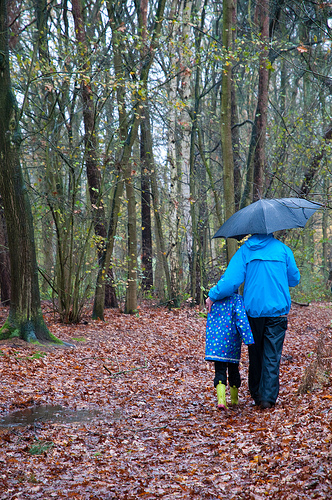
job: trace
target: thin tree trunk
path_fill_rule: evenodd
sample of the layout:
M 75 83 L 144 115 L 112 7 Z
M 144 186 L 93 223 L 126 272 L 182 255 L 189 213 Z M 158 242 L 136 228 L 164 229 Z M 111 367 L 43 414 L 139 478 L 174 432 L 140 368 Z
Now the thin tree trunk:
M 113 197 L 110 217 L 105 247 L 100 260 L 96 283 L 96 289 L 94 298 L 93 313 L 93 318 L 98 318 L 102 320 L 104 319 L 105 292 L 106 278 L 105 269 L 109 269 L 114 246 L 114 239 L 116 232 L 118 220 L 118 215 L 120 211 L 121 199 L 123 193 L 124 187 L 122 176 L 122 172 L 118 164 L 118 177 L 119 179 L 115 187 Z
M 268 66 L 268 51 L 269 29 L 269 0 L 262 0 L 257 7 L 259 32 L 261 33 L 262 45 L 259 60 L 259 73 L 258 94 L 259 98 L 257 112 L 257 126 L 258 130 L 257 141 L 255 148 L 254 159 L 253 201 L 259 200 L 263 196 L 265 182 L 264 178 L 265 166 L 265 150 L 266 138 L 267 118 L 268 96 L 269 73 Z
M 154 158 L 153 155 L 151 128 L 148 124 L 150 121 L 149 113 L 146 117 L 147 121 L 146 134 L 147 132 L 147 144 L 150 144 L 151 154 L 149 158 L 148 157 L 150 164 L 149 169 L 151 176 L 150 178 L 151 182 L 152 199 L 154 214 L 156 233 L 156 238 L 158 242 L 159 256 L 159 260 L 161 261 L 166 281 L 167 299 L 171 301 L 172 293 L 172 289 L 170 272 L 167 259 L 167 255 L 165 241 L 162 224 L 162 220 L 160 211 L 161 205 L 159 199 L 159 194 L 157 182 L 157 177 Z
M 190 158 L 190 190 L 193 201 L 191 204 L 191 216 L 193 229 L 193 235 L 192 266 L 191 273 L 191 296 L 195 299 L 195 303 L 200 304 L 204 303 L 203 289 L 206 285 L 205 280 L 206 273 L 204 264 L 207 235 L 207 226 L 206 222 L 207 218 L 206 189 L 206 170 L 202 161 L 198 163 L 195 169 L 195 151 L 198 126 L 198 118 L 200 110 L 201 61 L 201 45 L 204 29 L 206 9 L 208 0 L 204 0 L 201 14 L 200 27 L 199 31 L 195 31 L 195 52 L 196 64 L 194 94 L 194 108 L 191 114 L 192 124 Z M 196 184 L 198 180 L 197 197 L 196 194 Z M 196 211 L 197 210 L 198 219 L 196 222 Z
M 198 146 L 200 154 L 201 160 L 203 161 L 208 177 L 212 192 L 215 205 L 215 208 L 217 219 L 219 226 L 221 226 L 223 222 L 222 219 L 222 212 L 219 193 L 215 186 L 213 175 L 208 161 L 204 153 L 203 144 L 202 134 L 200 129 L 198 128 L 197 133 L 198 131 Z
M 232 47 L 232 22 L 235 16 L 233 12 L 236 7 L 235 0 L 223 0 L 223 44 L 225 51 L 225 57 L 222 80 L 221 109 L 221 138 L 223 157 L 223 171 L 224 191 L 225 217 L 226 221 L 235 211 L 234 192 L 234 166 L 232 136 L 232 110 L 231 106 L 232 90 L 232 66 L 230 58 L 231 56 L 230 52 Z M 235 239 L 227 239 L 227 261 L 229 261 L 235 253 L 237 249 L 237 244 Z
M 262 197 L 264 189 L 265 150 L 267 117 L 268 93 L 269 71 L 267 67 L 268 59 L 269 14 L 269 0 L 264 0 L 257 4 L 255 14 L 257 21 L 257 26 L 262 40 L 259 58 L 259 79 L 257 104 L 251 138 L 247 162 L 247 169 L 245 189 L 241 201 L 241 208 Z
M 125 181 L 128 206 L 128 278 L 126 299 L 125 312 L 131 314 L 137 310 L 137 246 L 136 223 L 136 209 L 135 192 L 132 181 L 131 166 L 127 160 L 125 174 Z M 156 38 L 160 32 L 161 28 L 161 19 L 165 6 L 165 0 L 160 0 L 157 8 L 156 21 L 150 48 L 144 51 L 144 59 L 141 67 L 138 94 L 136 97 L 137 101 L 140 101 L 138 96 L 141 94 L 146 95 L 147 91 L 147 80 L 153 57 L 153 53 L 157 42 Z M 142 111 L 144 106 L 140 103 L 135 110 L 133 130 L 134 128 L 136 137 Z M 139 14 L 141 37 L 143 33 L 143 43 L 145 40 L 145 26 Z M 143 96 L 143 105 L 146 99 Z
M 87 56 L 88 52 L 87 42 L 81 4 L 81 0 L 72 0 L 72 10 L 74 19 L 76 36 L 78 44 L 78 56 L 82 61 L 83 76 L 81 82 L 81 93 L 83 105 L 83 117 L 85 132 L 85 158 L 90 200 L 95 234 L 98 239 L 98 259 L 100 265 L 107 235 L 105 209 L 102 199 L 102 179 L 100 167 L 98 164 L 98 146 L 97 133 L 95 129 L 95 108 L 93 90 L 90 82 L 91 78 L 91 71 Z M 112 285 L 113 275 L 111 269 L 107 269 L 108 279 L 105 285 L 106 289 L 110 289 L 105 294 L 105 302 L 107 297 L 114 306 L 117 303 L 115 291 Z M 92 318 L 98 320 L 99 316 L 95 317 L 93 313 Z
M 236 212 L 239 208 L 241 199 L 241 164 L 242 162 L 240 152 L 240 138 L 239 127 L 235 126 L 239 120 L 238 114 L 237 97 L 234 80 L 235 79 L 234 68 L 232 68 L 231 91 L 231 120 L 232 140 L 233 150 L 234 172 L 234 208 Z M 235 2 L 231 15 L 232 15 L 232 45 L 234 48 L 237 35 L 237 15 L 236 0 L 234 0 Z
M 182 197 L 182 206 L 183 224 L 185 233 L 186 249 L 190 273 L 192 273 L 193 265 L 193 226 L 191 205 L 193 196 L 191 191 L 192 185 L 191 159 L 192 144 L 192 121 L 190 115 L 190 100 L 192 96 L 191 81 L 191 64 L 189 55 L 191 42 L 190 37 L 191 28 L 190 23 L 193 3 L 192 0 L 183 1 L 182 2 L 182 32 L 181 41 L 179 45 L 180 55 L 179 53 L 181 75 L 180 73 L 180 93 L 183 106 L 180 117 L 181 131 L 180 158 Z
M 127 288 L 125 308 L 125 313 L 131 314 L 137 311 L 137 245 L 136 222 L 136 209 L 135 192 L 132 179 L 126 176 L 125 183 L 128 206 L 128 269 Z
M 180 212 L 179 201 L 180 187 L 178 171 L 176 148 L 176 107 L 172 104 L 176 102 L 177 88 L 177 66 L 178 64 L 176 52 L 174 48 L 174 39 L 178 38 L 174 28 L 173 20 L 177 14 L 177 0 L 173 0 L 171 8 L 170 19 L 171 32 L 169 39 L 170 40 L 168 50 L 170 54 L 170 64 L 171 78 L 169 83 L 168 96 L 170 106 L 168 116 L 167 161 L 170 172 L 170 201 L 169 218 L 170 222 L 169 226 L 169 254 L 170 268 L 171 290 L 170 303 L 176 307 L 179 305 L 180 287 L 179 282 L 180 260 L 179 231 Z
M 142 105 L 143 106 L 140 127 L 141 132 L 140 149 L 141 171 L 141 208 L 142 230 L 142 251 L 141 255 L 142 265 L 142 289 L 147 292 L 153 287 L 152 244 L 151 211 L 150 163 L 149 160 L 152 156 L 152 142 L 148 144 L 148 133 L 147 128 L 150 127 L 149 110 L 149 102 L 145 101 Z M 141 52 L 142 60 L 146 57 L 147 49 L 147 14 L 148 0 L 141 0 L 140 9 L 140 20 L 142 43 L 142 48 Z M 142 91 L 147 95 L 148 91 L 147 87 Z
M 142 286 L 143 290 L 148 291 L 153 287 L 152 250 L 152 239 L 151 216 L 151 191 L 150 180 L 149 157 L 151 157 L 151 146 L 147 142 L 147 133 L 146 128 L 151 125 L 147 123 L 146 117 L 148 113 L 148 106 L 146 103 L 143 109 L 144 117 L 141 122 L 141 200 L 142 234 L 142 271 L 143 275 L 142 282 Z
M 328 279 L 329 269 L 328 260 L 329 248 L 331 245 L 331 241 L 328 240 L 329 216 L 329 209 L 324 209 L 322 217 L 322 225 L 323 247 L 322 270 L 322 274 L 326 281 Z M 329 178 L 324 178 L 323 185 L 324 193 L 327 199 L 328 195 L 330 186 L 330 182 Z

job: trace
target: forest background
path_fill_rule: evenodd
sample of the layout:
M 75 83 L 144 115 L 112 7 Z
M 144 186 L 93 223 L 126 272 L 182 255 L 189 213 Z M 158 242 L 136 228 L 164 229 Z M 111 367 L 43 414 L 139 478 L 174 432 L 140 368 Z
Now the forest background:
M 9 318 L 0 336 L 21 334 L 26 340 L 50 339 L 41 319 L 40 298 L 51 300 L 64 323 L 79 322 L 85 303 L 93 301 L 93 318 L 104 319 L 104 307 L 124 306 L 125 313 L 137 313 L 139 299 L 153 298 L 176 308 L 182 303 L 203 304 L 205 292 L 216 282 L 236 248 L 237 242 L 211 239 L 214 233 L 233 212 L 260 198 L 305 197 L 324 205 L 310 220 L 305 230 L 291 230 L 277 235 L 293 249 L 302 278 L 292 298 L 301 302 L 329 298 L 328 282 L 332 259 L 331 230 L 331 196 L 332 6 L 326 1 L 260 0 L 256 1 L 168 0 L 106 1 L 0 0 L 0 189 L 3 205 L 0 228 L 0 283 L 2 303 L 11 305 Z

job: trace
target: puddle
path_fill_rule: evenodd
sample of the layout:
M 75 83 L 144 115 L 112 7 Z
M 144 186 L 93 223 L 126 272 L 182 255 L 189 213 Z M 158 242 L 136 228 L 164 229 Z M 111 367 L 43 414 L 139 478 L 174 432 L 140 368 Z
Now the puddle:
M 107 420 L 119 420 L 121 417 L 121 412 L 115 409 L 114 413 L 108 413 L 99 409 L 87 409 L 73 410 L 63 407 L 60 405 L 45 405 L 43 406 L 38 406 L 12 412 L 4 416 L 0 417 L 0 428 L 6 428 L 18 426 L 26 426 L 41 422 L 61 423 L 84 422 L 90 421 L 92 418 L 99 417 L 107 418 Z

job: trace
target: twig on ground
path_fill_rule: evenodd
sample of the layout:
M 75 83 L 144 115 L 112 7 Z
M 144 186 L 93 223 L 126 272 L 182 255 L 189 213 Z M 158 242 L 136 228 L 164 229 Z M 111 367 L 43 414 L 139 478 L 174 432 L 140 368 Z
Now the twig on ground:
M 150 431 L 155 430 L 159 430 L 164 429 L 168 427 L 168 424 L 166 424 L 166 425 L 158 427 L 148 427 L 141 429 L 136 429 L 135 431 L 135 435 L 138 432 Z
M 113 376 L 112 372 L 104 365 L 102 366 L 109 372 L 111 376 Z
M 109 373 L 112 378 L 113 378 L 120 375 L 135 371 L 145 369 L 148 367 L 148 363 L 146 359 L 145 361 L 145 365 L 130 369 L 126 370 L 122 370 L 115 373 L 112 373 L 103 363 L 103 366 Z

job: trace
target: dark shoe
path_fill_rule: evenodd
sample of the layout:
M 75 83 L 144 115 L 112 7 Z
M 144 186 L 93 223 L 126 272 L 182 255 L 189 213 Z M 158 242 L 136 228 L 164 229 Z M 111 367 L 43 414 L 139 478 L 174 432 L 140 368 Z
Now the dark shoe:
M 260 405 L 261 409 L 271 409 L 273 407 L 273 403 L 272 403 L 268 401 L 262 401 Z

